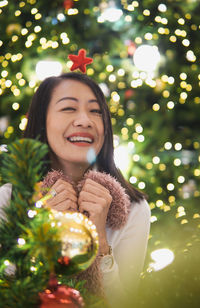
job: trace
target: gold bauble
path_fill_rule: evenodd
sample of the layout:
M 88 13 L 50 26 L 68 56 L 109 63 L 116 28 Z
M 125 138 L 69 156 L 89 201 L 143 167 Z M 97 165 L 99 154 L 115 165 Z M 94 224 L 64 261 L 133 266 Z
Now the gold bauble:
M 96 226 L 84 215 L 80 213 L 76 212 L 59 212 L 51 209 L 51 214 L 56 226 L 59 230 L 59 237 L 61 241 L 61 256 L 69 258 L 70 262 L 68 266 L 68 275 L 75 274 L 81 271 L 87 269 L 92 263 L 97 255 L 99 243 L 98 242 L 98 235 L 96 230 Z

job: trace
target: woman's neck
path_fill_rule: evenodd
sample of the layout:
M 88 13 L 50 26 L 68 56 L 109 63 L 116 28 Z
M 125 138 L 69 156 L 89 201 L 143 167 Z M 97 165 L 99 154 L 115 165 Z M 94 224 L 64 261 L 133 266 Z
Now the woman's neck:
M 90 165 L 84 163 L 82 164 L 74 163 L 62 162 L 55 157 L 53 155 L 51 158 L 51 167 L 56 170 L 60 170 L 66 175 L 67 175 L 70 180 L 76 183 L 78 183 L 82 178 L 85 172 L 89 169 Z

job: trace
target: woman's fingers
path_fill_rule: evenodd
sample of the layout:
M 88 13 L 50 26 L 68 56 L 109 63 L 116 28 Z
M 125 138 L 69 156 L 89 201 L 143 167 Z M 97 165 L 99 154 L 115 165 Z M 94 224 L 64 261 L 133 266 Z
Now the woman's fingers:
M 59 179 L 51 188 L 51 190 L 53 189 L 55 190 L 57 194 L 65 190 L 69 191 L 70 192 L 75 196 L 76 196 L 76 193 L 72 185 L 69 183 L 63 180 Z
M 105 207 L 107 203 L 105 199 L 102 195 L 101 193 L 101 197 L 97 196 L 92 193 L 85 191 L 81 191 L 79 195 L 78 202 L 79 206 L 82 202 L 91 202 L 97 204 L 101 204 L 103 207 L 105 204 Z
M 63 180 L 59 179 L 50 189 L 50 190 L 47 195 L 50 194 L 51 198 L 46 201 L 46 206 L 59 211 L 73 210 L 77 210 L 77 196 L 75 191 L 72 185 L 69 183 Z
M 58 211 L 76 211 L 77 209 L 77 204 L 74 202 L 70 200 L 66 200 L 62 202 L 61 202 L 58 204 L 52 207 L 51 208 Z

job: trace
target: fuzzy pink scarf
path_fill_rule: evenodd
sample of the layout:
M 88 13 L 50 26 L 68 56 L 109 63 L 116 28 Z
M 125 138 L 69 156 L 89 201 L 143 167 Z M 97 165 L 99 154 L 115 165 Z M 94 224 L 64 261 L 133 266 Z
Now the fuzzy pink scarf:
M 108 174 L 96 171 L 90 170 L 86 172 L 83 178 L 77 185 L 69 180 L 69 178 L 60 171 L 53 170 L 49 172 L 45 178 L 44 177 L 42 188 L 46 189 L 51 187 L 57 180 L 61 178 L 67 182 L 71 183 L 78 195 L 82 188 L 84 184 L 86 179 L 91 179 L 102 185 L 109 190 L 112 197 L 112 202 L 109 209 L 107 219 L 107 227 L 115 230 L 119 229 L 123 227 L 127 221 L 130 210 L 130 199 L 125 190 L 121 185 L 115 178 Z M 95 260 L 91 266 L 83 272 L 77 275 L 77 279 L 82 280 L 86 280 L 86 287 L 92 292 L 96 294 L 103 294 L 102 283 L 102 275 L 99 268 L 99 257 L 97 256 Z

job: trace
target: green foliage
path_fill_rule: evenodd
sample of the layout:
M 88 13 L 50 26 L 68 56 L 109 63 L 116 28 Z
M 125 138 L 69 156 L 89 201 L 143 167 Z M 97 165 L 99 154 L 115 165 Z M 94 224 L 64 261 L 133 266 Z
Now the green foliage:
M 12 184 L 13 189 L 11 202 L 2 210 L 0 222 L 0 307 L 4 308 L 17 307 L 15 308 L 28 307 L 35 308 L 39 306 L 39 292 L 43 292 L 48 286 L 49 277 L 51 273 L 57 273 L 59 282 L 70 286 L 79 290 L 84 298 L 87 308 L 106 307 L 102 299 L 89 293 L 84 287 L 84 282 L 78 282 L 74 279 L 68 278 L 70 267 L 59 265 L 58 258 L 60 257 L 61 245 L 58 228 L 52 225 L 53 220 L 48 209 L 35 207 L 35 194 L 38 190 L 37 186 L 42 177 L 43 158 L 47 152 L 47 146 L 36 140 L 26 139 L 22 139 L 11 143 L 8 147 L 8 152 L 1 153 L 2 162 L 1 169 L 1 175 L 4 183 L 8 182 Z

